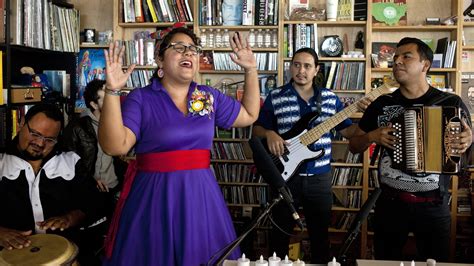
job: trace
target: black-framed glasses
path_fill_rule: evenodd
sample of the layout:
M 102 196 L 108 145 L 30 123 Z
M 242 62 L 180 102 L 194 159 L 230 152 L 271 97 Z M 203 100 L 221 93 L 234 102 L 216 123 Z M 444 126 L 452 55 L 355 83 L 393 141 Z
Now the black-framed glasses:
M 58 142 L 56 138 L 46 137 L 45 137 L 39 133 L 31 129 L 28 122 L 26 124 L 30 135 L 33 139 L 38 140 L 38 139 L 43 141 L 46 145 L 50 145 L 50 146 L 54 145 Z
M 166 48 L 167 50 L 170 46 L 171 47 L 177 52 L 182 54 L 185 53 L 186 49 L 192 53 L 194 55 L 200 54 L 202 52 L 202 48 L 199 46 L 193 45 L 191 44 L 189 45 L 181 43 L 170 43 Z

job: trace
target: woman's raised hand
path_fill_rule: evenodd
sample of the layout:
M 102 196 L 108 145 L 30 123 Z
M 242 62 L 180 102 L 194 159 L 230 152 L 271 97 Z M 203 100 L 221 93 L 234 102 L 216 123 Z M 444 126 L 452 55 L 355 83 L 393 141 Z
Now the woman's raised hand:
M 118 91 L 125 87 L 127 81 L 132 72 L 135 67 L 135 64 L 130 65 L 125 73 L 122 69 L 123 63 L 123 57 L 125 49 L 125 46 L 120 47 L 119 42 L 111 42 L 108 50 L 104 50 L 105 57 L 106 61 L 106 85 L 108 89 Z
M 235 32 L 230 41 L 230 43 L 233 53 L 230 54 L 232 60 L 247 71 L 257 66 L 255 57 L 247 41 L 242 38 L 239 32 Z

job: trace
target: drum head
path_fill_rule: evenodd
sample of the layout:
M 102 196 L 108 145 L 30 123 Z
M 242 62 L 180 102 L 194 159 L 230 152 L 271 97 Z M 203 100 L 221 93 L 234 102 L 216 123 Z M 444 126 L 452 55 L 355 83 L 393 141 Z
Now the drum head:
M 5 249 L 0 252 L 0 265 L 58 265 L 68 263 L 76 257 L 78 251 L 75 245 L 65 238 L 58 235 L 50 234 L 37 234 L 29 237 L 31 244 L 27 248 L 8 250 Z

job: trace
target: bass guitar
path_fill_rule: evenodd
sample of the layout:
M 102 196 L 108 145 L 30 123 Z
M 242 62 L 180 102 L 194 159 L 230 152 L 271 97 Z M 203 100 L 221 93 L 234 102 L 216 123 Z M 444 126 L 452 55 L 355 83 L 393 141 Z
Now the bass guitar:
M 285 147 L 284 155 L 276 156 L 270 153 L 271 158 L 280 172 L 284 180 L 286 181 L 293 176 L 301 164 L 309 160 L 316 159 L 324 155 L 324 149 L 313 151 L 308 146 L 315 142 L 324 134 L 349 117 L 358 110 L 358 103 L 362 100 L 360 100 L 355 103 L 347 107 L 340 112 L 319 124 L 315 127 L 311 129 L 307 129 L 309 124 L 318 117 L 315 113 L 311 113 L 304 116 L 288 131 L 280 136 L 287 142 L 291 144 Z M 364 97 L 373 100 L 381 95 L 386 94 L 396 89 L 398 85 L 394 83 L 385 83 L 369 93 Z M 262 138 L 263 144 L 269 154 L 266 139 Z

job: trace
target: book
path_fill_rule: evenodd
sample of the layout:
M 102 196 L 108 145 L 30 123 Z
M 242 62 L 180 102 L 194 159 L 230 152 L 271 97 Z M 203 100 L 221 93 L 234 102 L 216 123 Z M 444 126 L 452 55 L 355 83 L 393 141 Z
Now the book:
M 94 79 L 98 79 L 105 80 L 105 58 L 104 53 L 102 49 L 91 49 L 81 49 L 77 58 L 77 66 L 78 66 L 76 74 L 77 78 L 77 87 L 76 102 L 75 106 L 80 109 L 86 107 L 83 96 L 84 90 L 87 84 Z
M 222 9 L 223 25 L 242 25 L 242 16 L 243 12 L 242 8 L 243 4 L 242 0 L 223 0 L 222 3 Z
M 463 101 L 467 107 L 471 116 L 474 114 L 474 72 L 464 72 L 462 73 L 461 82 L 461 97 Z
M 446 87 L 446 75 L 442 74 L 429 74 L 425 77 L 427 77 L 427 82 L 432 86 L 435 88 L 441 89 L 445 89 Z
M 354 19 L 354 0 L 340 0 L 338 1 L 337 12 L 337 20 L 340 21 L 353 21 Z
M 307 0 L 289 0 L 288 5 L 288 17 L 290 17 L 293 10 L 297 8 L 301 8 L 308 9 L 309 5 L 309 1 Z
M 205 51 L 200 55 L 199 64 L 199 69 L 202 70 L 214 70 L 214 63 L 212 51 Z
M 373 67 L 388 68 L 392 67 L 393 63 L 393 57 L 395 53 L 397 43 L 391 42 L 373 42 L 372 45 L 372 54 L 373 54 L 377 55 L 377 59 L 378 65 Z

